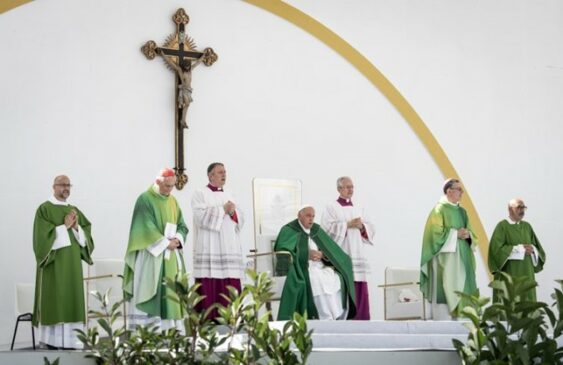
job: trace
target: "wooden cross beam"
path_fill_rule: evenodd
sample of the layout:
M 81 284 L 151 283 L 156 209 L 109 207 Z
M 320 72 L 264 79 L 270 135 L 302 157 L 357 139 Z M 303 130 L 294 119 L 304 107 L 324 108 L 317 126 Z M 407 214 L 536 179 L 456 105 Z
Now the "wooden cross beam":
M 176 76 L 176 87 L 175 98 L 176 102 L 175 115 L 175 168 L 177 180 L 176 187 L 180 190 L 184 187 L 188 180 L 184 163 L 184 129 L 188 129 L 187 118 L 187 110 L 192 101 L 192 72 L 195 67 L 201 63 L 207 66 L 211 66 L 218 58 L 217 54 L 210 48 L 206 48 L 201 52 L 196 49 L 195 41 L 186 34 L 185 27 L 189 21 L 189 17 L 184 10 L 180 7 L 172 18 L 176 26 L 176 32 L 168 37 L 163 47 L 158 47 L 156 43 L 151 40 L 145 43 L 141 49 L 144 55 L 150 60 L 154 59 L 157 56 L 161 56 L 171 70 L 175 72 Z

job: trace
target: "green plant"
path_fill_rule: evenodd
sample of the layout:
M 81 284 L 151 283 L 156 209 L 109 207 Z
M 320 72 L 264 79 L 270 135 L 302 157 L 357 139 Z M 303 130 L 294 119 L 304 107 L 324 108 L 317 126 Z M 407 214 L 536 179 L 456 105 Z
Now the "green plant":
M 261 310 L 272 297 L 272 289 L 273 283 L 266 273 L 258 274 L 252 271 L 248 271 L 252 284 L 245 285 L 239 295 L 234 288 L 230 288 L 229 305 L 219 309 L 220 318 L 218 322 L 228 327 L 230 340 L 228 350 L 228 363 L 241 364 L 255 364 L 262 361 L 271 364 L 305 364 L 312 350 L 312 331 L 307 331 L 306 319 L 298 314 L 294 315 L 293 319 L 285 323 L 281 331 L 271 327 L 268 320 L 269 312 L 267 311 L 261 314 Z M 236 334 L 243 334 L 243 343 L 238 347 L 233 345 Z M 295 352 L 293 346 L 298 350 Z
M 470 301 L 471 305 L 466 307 L 462 310 L 462 315 L 470 320 L 468 324 L 469 332 L 467 343 L 454 339 L 453 343 L 464 364 L 563 364 L 563 348 L 557 346 L 557 338 L 561 336 L 563 328 L 563 293 L 560 289 L 556 289 L 552 297 L 556 300 L 553 305 L 558 310 L 554 311 L 545 303 L 520 300 L 528 292 L 538 286 L 534 281 L 524 277 L 513 277 L 502 272 L 502 280 L 495 280 L 490 285 L 498 294 L 499 301 L 487 306 L 491 299 L 458 293 Z M 558 281 L 562 288 L 562 282 Z
M 170 363 L 187 364 L 213 364 L 220 360 L 220 356 L 216 354 L 218 349 L 228 338 L 217 335 L 217 327 L 212 321 L 208 319 L 209 314 L 215 307 L 208 308 L 203 312 L 197 312 L 196 305 L 204 299 L 197 291 L 201 284 L 189 285 L 188 275 L 182 275 L 174 280 L 166 279 L 165 284 L 177 294 L 170 298 L 179 302 L 184 309 L 185 316 L 183 321 L 186 333 L 183 335 L 178 331 L 172 330 L 165 334 L 163 340 L 170 352 Z
M 312 331 L 308 331 L 305 318 L 296 314 L 292 320 L 286 322 L 281 330 L 271 327 L 268 321 L 269 312 L 264 310 L 265 304 L 272 296 L 272 281 L 265 273 L 257 274 L 252 271 L 247 271 L 252 283 L 244 285 L 240 294 L 233 288 L 229 288 L 228 305 L 223 307 L 219 305 L 200 313 L 195 310 L 196 305 L 204 298 L 197 293 L 199 284 L 189 286 L 187 274 L 172 280 L 167 279 L 164 283 L 176 293 L 169 297 L 181 304 L 186 314 L 183 319 L 185 330 L 185 334 L 173 329 L 163 332 L 153 326 L 138 326 L 135 331 L 127 331 L 124 327 L 114 330 L 114 326 L 120 314 L 121 302 L 109 305 L 109 291 L 104 294 L 94 293 L 95 298 L 101 303 L 102 310 L 98 312 L 91 311 L 97 318 L 97 325 L 86 332 L 79 331 L 78 337 L 92 352 L 85 356 L 95 359 L 97 364 L 119 365 L 124 364 L 281 364 L 294 365 L 305 364 L 312 350 Z M 217 324 L 208 319 L 208 315 L 216 307 L 220 315 L 217 322 L 226 329 L 226 335 L 219 334 Z M 98 327 L 102 329 L 106 336 L 101 336 Z
M 77 330 L 79 340 L 84 344 L 86 348 L 91 349 L 92 352 L 85 357 L 96 359 L 96 364 L 126 364 L 128 344 L 122 340 L 126 332 L 124 327 L 118 329 L 114 331 L 113 328 L 116 321 L 122 314 L 120 310 L 123 303 L 122 301 L 115 303 L 110 307 L 109 300 L 110 289 L 104 294 L 95 291 L 91 294 L 101 303 L 101 311 L 96 311 L 90 310 L 89 314 L 97 317 L 97 324 L 103 329 L 107 336 L 102 339 L 97 326 L 90 328 L 85 332 L 81 330 Z

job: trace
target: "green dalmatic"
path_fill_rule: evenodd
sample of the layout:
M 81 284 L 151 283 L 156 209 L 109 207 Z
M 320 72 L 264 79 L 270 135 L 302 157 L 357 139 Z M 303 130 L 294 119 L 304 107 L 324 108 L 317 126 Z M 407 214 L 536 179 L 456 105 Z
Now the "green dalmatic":
M 505 280 L 499 272 L 504 272 L 509 274 L 513 277 L 526 277 L 535 280 L 535 273 L 540 272 L 543 268 L 545 261 L 545 253 L 540 243 L 531 226 L 528 222 L 522 221 L 516 224 L 510 224 L 506 219 L 497 224 L 490 241 L 488 263 L 490 271 L 493 273 L 496 280 Z M 535 266 L 531 255 L 525 255 L 523 260 L 513 260 L 508 258 L 516 246 L 522 244 L 530 244 L 534 246 L 538 263 Z M 536 301 L 536 288 L 527 292 L 521 300 L 526 301 Z M 495 290 L 493 293 L 493 300 L 498 301 L 498 294 Z
M 92 265 L 91 253 L 95 249 L 91 234 L 91 224 L 79 209 L 71 205 L 61 205 L 46 201 L 37 209 L 34 222 L 33 239 L 33 247 L 37 264 L 33 325 L 37 327 L 38 324 L 46 326 L 64 323 L 85 323 L 85 314 L 82 260 Z M 64 217 L 72 211 L 76 211 L 78 219 L 78 223 L 84 232 L 86 240 L 84 248 L 79 244 L 70 227 L 67 231 L 71 245 L 52 250 L 56 237 L 56 227 L 64 224 Z

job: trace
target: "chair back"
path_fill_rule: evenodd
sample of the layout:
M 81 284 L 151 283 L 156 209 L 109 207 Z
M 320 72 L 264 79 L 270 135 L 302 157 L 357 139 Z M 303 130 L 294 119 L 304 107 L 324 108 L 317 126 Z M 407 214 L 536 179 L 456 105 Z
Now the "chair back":
M 34 301 L 34 284 L 26 283 L 16 283 L 16 289 L 15 306 L 16 316 L 23 314 L 29 313 L 33 313 Z
M 384 301 L 384 318 L 388 320 L 424 319 L 424 304 L 423 295 L 419 288 L 420 268 L 388 267 L 385 270 Z
M 110 290 L 109 299 L 110 308 L 115 302 L 122 300 L 123 296 L 121 275 L 123 275 L 124 267 L 124 259 L 108 258 L 105 259 L 94 259 L 94 264 L 90 266 L 89 265 L 87 278 L 85 278 L 88 298 L 88 308 L 91 310 L 97 310 L 101 309 L 101 303 L 99 303 L 89 294 L 93 291 L 98 291 L 101 295 L 105 294 L 107 290 Z

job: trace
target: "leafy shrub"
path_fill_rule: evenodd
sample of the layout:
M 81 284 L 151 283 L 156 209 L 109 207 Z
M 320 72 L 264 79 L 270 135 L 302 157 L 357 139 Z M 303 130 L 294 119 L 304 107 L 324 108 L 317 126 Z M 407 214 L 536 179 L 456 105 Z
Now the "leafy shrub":
M 273 283 L 266 273 L 258 274 L 250 270 L 246 271 L 253 283 L 244 285 L 240 294 L 234 288 L 230 288 L 229 303 L 226 307 L 217 305 L 220 317 L 214 322 L 208 319 L 208 315 L 215 307 L 209 308 L 204 312 L 200 313 L 195 310 L 196 305 L 204 298 L 197 293 L 199 284 L 189 286 L 187 274 L 165 282 L 176 294 L 172 299 L 177 301 L 184 307 L 186 315 L 183 319 L 185 334 L 175 329 L 162 332 L 154 326 L 138 326 L 135 331 L 128 330 L 124 327 L 113 329 L 121 314 L 122 301 L 109 306 L 109 294 L 92 293 L 101 304 L 101 311 L 91 311 L 97 318 L 97 325 L 85 331 L 78 331 L 78 337 L 91 352 L 85 357 L 94 358 L 97 364 L 111 365 L 128 364 L 283 364 L 291 365 L 305 364 L 312 350 L 312 331 L 307 330 L 306 318 L 296 314 L 292 320 L 286 322 L 281 330 L 271 327 L 268 322 L 268 312 L 264 309 L 265 303 L 271 299 Z M 227 334 L 219 334 L 219 328 L 224 330 Z M 101 337 L 99 327 L 105 335 Z
M 499 301 L 488 306 L 489 298 L 472 296 L 464 293 L 457 293 L 470 301 L 472 305 L 465 307 L 462 311 L 462 315 L 470 320 L 468 324 L 469 332 L 467 343 L 454 339 L 453 344 L 462 360 L 462 364 L 493 364 L 497 365 L 506 364 L 563 364 L 563 348 L 557 346 L 557 340 L 561 335 L 563 328 L 562 314 L 563 310 L 563 292 L 558 288 L 553 295 L 555 311 L 550 308 L 546 303 L 522 300 L 527 292 L 534 289 L 537 285 L 533 280 L 523 277 L 513 277 L 502 272 L 503 280 L 495 280 L 489 285 L 498 293 Z M 563 282 L 558 279 L 559 286 L 563 288 Z

